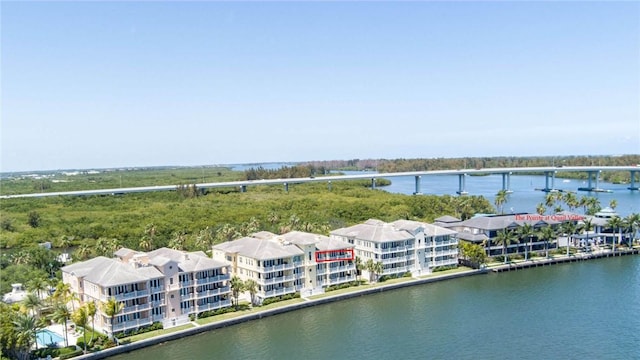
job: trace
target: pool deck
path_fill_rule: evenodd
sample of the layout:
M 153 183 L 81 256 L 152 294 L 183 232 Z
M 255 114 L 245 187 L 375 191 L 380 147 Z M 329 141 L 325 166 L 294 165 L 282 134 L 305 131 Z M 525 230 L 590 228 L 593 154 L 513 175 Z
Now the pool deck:
M 64 330 L 62 324 L 53 324 L 43 329 L 44 330 L 48 330 L 58 335 L 63 339 L 61 342 L 57 343 L 58 347 L 65 347 L 64 336 Z M 77 339 L 81 338 L 81 334 L 77 333 L 72 329 L 68 329 L 68 346 L 76 345 Z M 68 327 L 72 325 L 72 322 L 68 322 Z

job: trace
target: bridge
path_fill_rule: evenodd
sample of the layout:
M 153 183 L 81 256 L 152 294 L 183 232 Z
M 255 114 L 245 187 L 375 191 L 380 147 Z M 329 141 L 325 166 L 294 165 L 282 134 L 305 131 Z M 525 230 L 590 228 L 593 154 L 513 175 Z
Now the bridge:
M 636 174 L 640 173 L 640 166 L 574 166 L 556 167 L 547 167 L 523 167 L 439 170 L 404 172 L 388 173 L 374 173 L 328 176 L 303 178 L 249 180 L 226 182 L 202 183 L 193 184 L 199 189 L 234 187 L 239 187 L 241 192 L 245 192 L 248 186 L 269 185 L 283 185 L 286 192 L 290 184 L 317 182 L 326 182 L 330 188 L 332 181 L 359 180 L 366 179 L 371 181 L 371 186 L 375 189 L 376 179 L 382 178 L 405 177 L 413 176 L 415 180 L 415 194 L 421 194 L 420 182 L 421 176 L 458 175 L 458 194 L 462 195 L 467 194 L 465 176 L 498 174 L 502 175 L 502 189 L 510 193 L 510 176 L 514 174 L 540 173 L 545 175 L 545 186 L 539 190 L 547 192 L 557 191 L 554 187 L 556 172 L 587 172 L 587 186 L 578 188 L 579 191 L 606 191 L 598 187 L 599 174 L 604 171 L 630 171 L 630 179 L 629 190 L 639 190 L 636 180 Z M 7 195 L 0 196 L 5 199 L 14 198 L 65 196 L 112 195 L 131 193 L 162 191 L 176 191 L 180 185 L 166 185 L 164 186 L 155 186 L 103 189 Z

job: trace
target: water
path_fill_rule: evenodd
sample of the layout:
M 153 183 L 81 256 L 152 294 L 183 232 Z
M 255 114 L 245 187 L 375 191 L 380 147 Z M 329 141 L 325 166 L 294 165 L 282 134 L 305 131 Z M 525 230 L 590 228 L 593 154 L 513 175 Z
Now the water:
M 37 332 L 36 335 L 37 343 L 41 346 L 46 346 L 50 344 L 58 344 L 64 342 L 64 338 L 56 333 L 46 329 Z
M 515 358 L 524 359 L 636 359 L 640 358 L 640 262 L 640 255 L 552 266 L 507 273 L 482 275 L 401 289 L 304 309 L 217 330 L 162 344 L 112 358 L 132 360 L 151 358 L 155 360 L 206 359 L 404 359 L 408 358 L 495 359 Z
M 545 176 L 512 175 L 510 183 L 513 193 L 508 196 L 508 200 L 503 209 L 505 213 L 518 212 L 535 212 L 537 204 L 544 203 L 547 194 L 536 190 L 545 187 Z M 616 211 L 622 216 L 640 212 L 640 192 L 627 190 L 628 184 L 616 184 L 600 182 L 599 187 L 613 192 L 607 193 L 590 193 L 581 191 L 576 194 L 578 198 L 587 195 L 598 198 L 602 207 L 607 207 L 614 198 L 617 202 Z M 486 176 L 466 176 L 466 191 L 471 195 L 481 195 L 488 199 L 493 205 L 496 193 L 502 188 L 502 175 L 488 175 Z M 426 194 L 432 194 L 441 195 L 445 194 L 454 195 L 458 188 L 458 176 L 443 175 L 441 176 L 422 176 L 421 181 L 421 193 Z M 398 177 L 388 178 L 393 184 L 380 188 L 393 193 L 412 194 L 415 190 L 415 177 Z M 555 183 L 555 188 L 560 190 L 576 192 L 578 187 L 587 186 L 583 180 L 556 178 Z M 573 210 L 580 212 L 582 208 Z

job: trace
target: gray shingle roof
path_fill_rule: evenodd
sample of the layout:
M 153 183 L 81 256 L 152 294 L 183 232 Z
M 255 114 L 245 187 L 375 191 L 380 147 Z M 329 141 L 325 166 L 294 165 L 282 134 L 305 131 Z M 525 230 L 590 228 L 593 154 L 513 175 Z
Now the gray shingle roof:
M 408 231 L 398 229 L 391 224 L 388 224 L 376 219 L 370 219 L 363 223 L 349 227 L 335 230 L 330 233 L 332 234 L 347 237 L 353 237 L 362 240 L 381 243 L 382 242 L 406 240 L 414 238 Z
M 161 278 L 164 276 L 160 271 L 153 267 L 148 267 L 134 268 L 132 265 L 123 263 L 117 260 L 100 256 L 86 261 L 69 265 L 62 268 L 62 271 L 72 274 L 74 276 L 82 278 L 89 282 L 103 286 L 111 286 L 141 282 L 156 278 Z
M 153 258 L 160 257 L 160 261 L 165 261 L 162 259 L 169 259 L 176 262 L 180 270 L 186 272 L 200 271 L 228 266 L 228 263 L 217 260 L 204 256 L 197 252 L 189 253 L 177 250 L 166 248 L 161 248 L 147 253 L 147 254 L 151 263 L 155 259 Z
M 239 239 L 216 245 L 212 248 L 229 253 L 236 253 L 240 255 L 255 259 L 264 260 L 283 258 L 304 254 L 304 252 L 294 245 L 284 245 L 274 239 L 267 239 L 263 240 L 251 237 L 244 237 Z

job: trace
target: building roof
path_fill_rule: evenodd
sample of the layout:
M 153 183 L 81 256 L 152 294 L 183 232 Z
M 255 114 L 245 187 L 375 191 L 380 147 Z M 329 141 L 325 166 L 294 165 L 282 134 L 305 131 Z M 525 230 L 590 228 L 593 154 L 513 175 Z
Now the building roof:
M 460 222 L 461 220 L 452 216 L 448 215 L 444 215 L 435 219 L 434 222 L 449 223 L 451 223 Z
M 86 281 L 103 286 L 112 286 L 140 282 L 155 278 L 160 278 L 164 276 L 161 272 L 154 267 L 141 267 L 137 268 L 132 265 L 121 262 L 117 260 L 100 256 L 95 258 L 63 267 L 61 270 L 76 277 L 85 279 Z
M 380 242 L 398 241 L 412 239 L 415 237 L 406 230 L 397 229 L 393 224 L 388 224 L 379 220 L 374 219 L 370 219 L 363 223 L 345 228 L 337 229 L 331 232 L 331 234 L 351 238 L 368 241 L 382 243 Z
M 594 214 L 595 217 L 598 218 L 611 218 L 619 216 L 620 215 L 616 212 L 610 207 L 606 207 L 602 209 Z
M 292 243 L 298 245 L 309 245 L 318 243 L 323 237 L 326 238 L 328 237 L 322 235 L 305 232 L 297 231 L 292 231 L 279 236 L 284 240 Z
M 169 259 L 176 262 L 180 270 L 184 272 L 203 271 L 228 266 L 228 263 L 210 258 L 202 255 L 202 252 L 192 252 L 190 253 L 167 248 L 161 248 L 147 253 L 150 262 L 154 261 L 154 258 L 160 257 L 159 261 L 166 261 L 163 259 Z
M 399 229 L 408 230 L 414 234 L 420 230 L 428 237 L 437 236 L 456 235 L 456 231 L 452 230 L 433 224 L 425 223 L 416 221 L 408 220 L 398 220 L 391 223 Z
M 500 230 L 508 228 L 515 228 L 527 224 L 534 226 L 556 225 L 562 221 L 558 221 L 556 216 L 550 215 L 529 214 L 524 213 L 522 214 L 496 215 L 474 217 L 461 222 L 455 225 L 457 228 L 473 228 L 491 231 L 496 230 Z
M 287 245 L 274 239 L 260 239 L 252 237 L 244 237 L 239 239 L 216 245 L 212 248 L 229 253 L 235 253 L 247 257 L 260 260 L 266 260 L 284 258 L 303 254 L 305 253 L 296 246 L 292 244 Z

